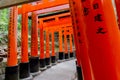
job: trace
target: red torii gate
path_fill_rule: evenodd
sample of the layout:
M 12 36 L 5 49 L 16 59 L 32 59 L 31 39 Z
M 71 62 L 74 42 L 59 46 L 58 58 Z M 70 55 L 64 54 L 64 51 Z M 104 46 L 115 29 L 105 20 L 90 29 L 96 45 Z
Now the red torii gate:
M 87 25 L 85 31 L 86 31 L 86 34 L 85 34 L 81 32 L 85 30 L 82 28 L 80 29 L 82 30 L 78 30 L 76 29 L 81 27 L 77 27 L 75 30 L 74 28 L 75 38 L 79 40 L 74 40 L 76 41 L 76 45 L 80 50 L 81 45 L 80 44 L 82 39 L 83 42 L 85 38 L 84 38 L 87 34 L 89 44 L 87 44 L 87 48 L 89 47 L 89 53 L 85 52 L 86 54 L 80 54 L 78 49 L 77 53 L 77 57 L 79 57 L 79 55 L 83 55 L 85 57 L 77 58 L 79 64 L 82 68 L 83 73 L 84 77 L 85 80 L 90 80 L 94 79 L 98 80 L 105 79 L 114 80 L 112 79 L 118 80 L 120 79 L 119 75 L 120 71 L 120 65 L 119 61 L 120 53 L 119 49 L 120 45 L 120 35 L 116 21 L 116 19 L 113 10 L 112 2 L 111 1 L 103 0 L 105 1 L 98 0 L 100 1 L 93 0 L 93 2 L 89 1 L 91 0 L 86 1 L 86 0 L 79 1 L 79 2 L 74 0 L 74 1 L 69 4 L 73 5 L 71 7 L 72 12 L 74 21 L 73 25 L 75 26 L 79 26 L 81 24 L 77 23 L 82 21 Z M 18 80 L 18 70 L 16 49 L 17 48 L 16 43 L 17 38 L 16 38 L 17 12 L 17 8 L 16 7 L 12 7 L 11 10 L 9 33 L 9 50 L 8 61 L 6 71 L 6 79 L 4 80 L 14 80 L 12 79 Z M 94 22 L 93 17 L 99 12 L 105 16 L 102 16 L 102 17 L 104 21 L 98 24 L 97 22 Z M 102 35 L 100 34 L 105 32 L 101 32 L 101 28 L 99 29 L 98 25 L 103 25 L 102 30 L 104 29 L 108 31 L 106 35 L 100 36 Z M 80 12 L 85 9 L 85 7 L 89 8 L 90 10 L 90 14 L 87 14 L 85 11 L 84 13 L 84 17 L 83 14 L 81 14 L 79 15 Z M 95 3 L 100 6 L 97 10 L 93 10 L 97 7 L 92 7 L 94 6 L 92 5 L 96 6 Z M 21 13 L 26 15 L 23 16 L 28 16 L 26 10 L 25 10 Z M 24 61 L 28 63 L 28 59 L 27 59 Z M 84 67 L 86 64 L 90 67 Z M 79 18 L 83 17 L 84 21 Z M 82 33 L 82 37 L 78 35 L 80 35 L 80 33 Z M 86 61 L 85 63 L 81 60 L 85 60 Z M 85 46 L 82 48 L 86 50 Z M 89 65 L 88 60 L 89 58 L 90 65 Z M 108 15 L 110 11 L 111 13 L 112 14 Z M 24 44 L 24 42 L 25 38 L 24 37 L 23 42 Z M 104 45 L 100 43 L 104 43 L 106 45 Z M 37 29 L 36 26 L 33 28 Z M 90 76 L 91 72 L 93 74 Z M 27 23 L 27 21 L 26 20 L 25 24 Z M 37 14 L 33 14 L 34 16 Z M 27 20 L 27 18 L 23 18 L 25 19 Z M 96 33 L 99 34 L 97 36 Z M 85 43 L 86 45 L 86 41 L 85 39 Z M 78 46 L 77 44 L 78 42 L 79 44 Z M 89 77 L 87 76 L 85 75 L 89 75 Z M 36 36 L 37 38 L 37 35 L 33 35 Z M 79 5 L 80 3 L 82 5 Z M 82 16 L 81 17 L 77 17 L 80 16 Z M 98 32 L 95 31 L 98 30 Z M 33 11 L 35 10 L 34 8 Z M 24 23 L 23 20 L 22 22 Z M 24 33 L 24 28 L 23 31 Z M 97 32 L 95 33 L 92 32 Z M 97 43 L 100 42 L 99 44 Z M 102 62 L 101 60 L 102 57 Z M 82 62 L 81 64 L 79 63 Z M 77 4 L 78 2 L 79 4 Z M 27 25 L 23 25 L 25 26 Z M 26 36 L 28 35 L 24 35 Z M 101 39 L 102 37 L 102 41 Z M 112 47 L 111 45 L 112 43 Z M 27 52 L 26 54 L 28 54 Z M 36 34 L 36 31 L 35 32 Z M 76 31 L 78 32 L 75 32 Z M 35 56 L 36 58 L 36 55 Z M 86 56 L 87 55 L 87 58 Z M 103 60 L 104 59 L 106 60 Z M 27 72 L 28 74 L 28 71 Z M 11 74 L 12 73 L 14 74 Z
M 37 15 L 35 11 L 32 15 L 32 22 L 33 20 L 32 25 L 32 32 L 31 30 L 32 36 L 31 35 L 32 39 L 31 52 L 31 54 L 32 57 L 30 59 L 30 69 L 31 67 L 30 72 L 37 74 L 35 73 L 37 72 L 38 74 L 39 69 L 39 65 L 38 62 L 39 64 L 38 60 L 39 60 L 38 54 L 37 50 L 38 52 L 37 47 L 38 44 L 37 39 L 38 35 L 37 34 L 37 26 L 38 22 L 37 19 Z M 29 66 L 28 62 L 28 58 L 26 57 L 28 57 L 28 53 L 22 53 L 22 56 L 20 57 L 22 57 L 20 65 L 20 78 L 30 77 L 28 76 L 30 76 L 29 71 L 29 67 L 27 66 Z M 27 46 L 29 46 L 25 43 L 27 43 L 27 37 L 28 39 L 27 35 L 28 37 L 27 33 L 28 29 L 27 28 L 27 23 L 28 19 L 27 21 L 28 17 L 27 19 L 28 15 L 27 14 L 23 14 L 22 17 L 23 21 L 22 19 L 23 22 L 21 23 L 23 23 L 22 28 L 22 36 L 23 34 L 22 39 L 22 52 L 25 51 L 27 52 L 28 50 Z M 68 24 L 72 24 L 70 23 L 67 23 L 67 25 L 62 24 L 62 26 L 71 26 Z M 10 78 L 7 76 L 11 76 L 6 74 L 6 78 Z M 10 56 L 11 59 L 14 59 L 13 56 Z M 17 75 L 18 74 L 13 74 L 16 75 L 16 76 L 15 80 L 17 77 Z M 70 19 L 68 18 L 67 17 L 68 21 L 69 22 Z M 25 75 L 23 74 L 21 73 L 25 73 Z M 27 47 L 24 46 L 25 44 L 26 46 Z M 7 59 L 10 60 L 8 62 L 12 60 Z M 66 19 L 65 21 L 67 21 Z M 61 24 L 60 22 L 59 24 Z M 47 42 L 49 42 L 48 40 Z
M 76 22 L 73 24 L 77 26 L 79 25 L 78 23 L 82 21 L 84 21 L 80 19 L 82 17 L 84 20 L 85 25 L 86 23 L 85 29 L 86 27 L 86 33 L 85 33 L 87 36 L 87 40 L 89 44 L 86 45 L 88 45 L 88 49 L 89 53 L 84 54 L 89 56 L 89 57 L 88 61 L 86 57 L 83 58 L 86 58 L 86 64 L 91 63 L 91 65 L 87 65 L 90 67 L 82 67 L 87 69 L 85 69 L 83 69 L 84 79 L 87 80 L 105 80 L 107 79 L 112 80 L 114 79 L 119 80 L 120 78 L 119 73 L 120 75 L 120 68 L 117 67 L 120 67 L 120 63 L 118 63 L 120 58 L 118 58 L 118 56 L 120 57 L 120 53 L 119 55 L 120 49 L 118 49 L 118 46 L 120 47 L 120 34 L 116 20 L 116 19 L 113 8 L 112 1 L 113 0 L 92 0 L 94 1 L 89 0 L 85 0 L 79 1 L 80 2 L 73 0 L 75 1 L 70 0 L 71 2 L 71 9 L 73 10 L 72 12 L 77 12 L 76 15 L 73 13 L 74 17 L 75 20 L 76 18 Z M 83 35 L 82 35 L 80 40 L 85 41 L 82 39 L 85 39 Z M 85 63 L 81 63 L 81 66 L 85 66 Z M 82 11 L 83 14 L 78 14 Z M 103 30 L 101 31 L 100 29 L 102 28 Z M 90 77 L 90 75 L 91 71 L 92 73 Z M 100 18 L 97 17 L 100 15 Z M 89 76 L 87 75 L 89 72 Z M 82 58 L 79 59 L 83 60 Z M 83 43 L 86 44 L 86 42 Z M 81 31 L 80 32 L 83 34 Z M 85 74 L 84 71 L 84 70 L 85 70 Z M 99 20 L 97 19 L 101 19 Z M 83 28 L 82 30 L 84 30 Z M 105 33 L 104 35 L 104 31 Z M 111 45 L 112 43 L 112 47 Z M 115 48 L 115 44 L 116 46 Z M 81 62 L 83 62 L 82 60 Z M 77 4 L 78 3 L 80 4 Z M 102 22 L 101 20 L 102 19 Z M 117 53 L 114 53 L 115 52 Z
M 24 4 L 24 5 L 22 5 L 22 8 L 18 8 L 18 14 L 22 14 L 22 16 L 27 17 L 28 16 L 28 13 L 32 11 L 33 12 L 33 11 L 36 11 L 41 9 L 48 8 L 48 7 L 53 7 L 54 6 L 65 4 L 69 2 L 67 0 L 64 0 L 62 2 L 59 2 L 59 0 L 55 0 L 56 1 L 48 2 L 48 0 L 44 0 L 44 2 L 42 4 L 39 4 L 39 2 L 37 3 L 38 4 L 33 6 L 32 4 Z M 27 28 L 28 27 L 27 24 L 28 22 L 27 22 L 27 18 L 24 18 L 22 17 L 22 22 L 24 24 L 25 23 L 25 25 L 21 25 L 26 27 L 23 27 L 23 29 L 22 29 L 23 31 L 22 31 L 22 34 L 23 36 L 22 37 L 23 39 L 22 39 L 22 43 L 23 45 L 22 45 L 22 52 L 24 52 L 24 50 L 28 51 L 27 47 L 28 45 L 25 44 L 25 42 L 24 41 L 26 41 L 27 44 L 27 40 L 26 39 L 28 38 L 28 35 L 27 34 L 28 32 L 27 31 L 28 28 Z M 20 71 L 20 78 L 24 78 L 29 76 L 29 65 L 27 65 L 27 69 L 24 68 L 24 66 L 25 64 L 23 63 L 23 65 L 20 65 L 21 67 L 20 68 L 21 71 Z M 30 68 L 32 68 L 32 70 L 30 69 L 31 71 L 30 72 L 38 72 L 39 69 L 38 69 L 38 59 L 37 56 L 39 56 L 35 53 L 36 56 L 36 59 L 34 55 L 33 58 L 30 58 L 30 64 L 33 64 L 34 61 L 36 61 L 37 63 L 36 63 L 36 66 L 32 66 L 32 65 L 30 65 Z M 23 75 L 24 72 L 24 70 L 28 70 L 26 72 L 27 75 L 26 76 Z M 35 15 L 38 15 L 39 14 L 39 12 L 35 12 Z M 52 5 L 50 5 L 48 6 L 48 3 Z M 24 19 L 26 19 L 25 21 L 26 21 L 26 22 L 24 22 Z M 26 60 L 25 62 L 28 62 L 28 60 Z M 23 53 L 27 55 L 27 53 Z M 26 45 L 26 47 L 23 46 Z M 33 48 L 30 49 L 33 50 Z M 48 2 L 47 4 L 46 2 Z M 57 2 L 59 2 L 58 4 Z M 26 16 L 24 16 L 25 14 Z M 24 30 L 26 30 L 25 32 Z M 34 43 L 32 43 L 33 45 Z M 30 8 L 30 9 L 27 8 Z M 30 11 L 27 11 L 30 10 Z M 37 34 L 36 37 L 37 37 Z M 38 50 L 36 49 L 36 50 Z M 40 62 L 42 62 L 40 61 Z M 52 3 L 52 4 L 51 4 Z M 57 4 L 56 4 L 57 3 Z M 43 5 L 43 6 L 42 5 Z M 34 22 L 33 22 L 34 23 Z M 35 22 L 36 23 L 36 22 Z M 34 29 L 34 28 L 33 28 Z M 32 30 L 33 31 L 33 30 Z M 34 35 L 35 36 L 35 35 Z M 25 37 L 26 36 L 26 37 Z M 37 52 L 37 51 L 36 52 Z M 34 54 L 34 53 L 33 53 Z M 21 63 L 22 64 L 22 63 Z M 24 69 L 23 68 L 24 68 Z M 35 74 L 36 74 L 36 73 Z
M 43 30 L 46 30 L 46 28 L 48 32 L 53 31 L 52 32 L 53 35 L 53 32 L 57 31 L 60 32 L 58 31 L 63 32 L 61 31 L 65 29 L 62 28 L 69 26 L 71 26 L 72 29 L 72 27 L 70 13 L 63 13 L 65 14 L 61 14 L 53 16 L 43 18 L 39 19 L 40 27 L 38 28 L 42 28 L 43 27 L 42 31 Z M 59 35 L 59 48 L 60 51 L 62 47 L 62 43 L 60 41 L 62 41 L 61 37 L 62 39 L 62 36 L 60 36 L 62 33 Z M 55 54 L 53 54 L 52 58 L 53 56 L 53 62 L 55 58 Z M 41 54 L 42 55 L 44 55 L 43 50 L 40 51 L 42 51 Z M 40 57 L 43 59 L 44 57 L 45 56 Z M 42 41 L 41 44 L 44 44 L 42 42 L 44 41 Z M 46 45 L 49 46 L 49 43 Z M 44 34 L 40 35 L 43 36 L 43 35 Z M 41 24 L 42 22 L 42 26 Z M 52 30 L 50 30 L 51 28 Z M 73 57 L 72 55 L 71 57 Z M 49 31 L 48 30 L 49 28 Z

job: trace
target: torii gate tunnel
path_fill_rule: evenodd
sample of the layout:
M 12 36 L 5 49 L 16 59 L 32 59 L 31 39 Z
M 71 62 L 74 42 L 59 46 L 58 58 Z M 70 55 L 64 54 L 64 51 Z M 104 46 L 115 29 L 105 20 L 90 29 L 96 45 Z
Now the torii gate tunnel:
M 9 41 L 8 45 L 8 49 L 7 66 L 5 70 L 5 80 L 33 79 L 32 78 L 32 76 L 39 74 L 41 70 L 42 71 L 52 66 L 53 65 L 57 64 L 57 62 L 68 61 L 66 60 L 76 59 L 76 63 L 78 78 L 78 80 L 120 80 L 120 33 L 119 29 L 120 17 L 120 0 L 34 0 L 37 1 L 31 0 L 0 0 L 0 9 L 8 7 L 10 7 L 9 25 L 8 32 L 8 41 Z M 22 18 L 21 23 L 21 56 L 20 63 L 18 63 L 17 52 L 17 18 L 20 14 Z M 32 19 L 31 30 L 31 51 L 29 56 L 28 54 L 28 19 Z M 57 44 L 59 45 L 59 51 L 57 52 L 55 48 L 56 43 Z M 55 41 L 56 34 L 57 32 L 58 38 L 58 42 Z M 116 18 L 114 7 L 116 7 L 116 10 L 117 16 Z M 39 45 L 40 43 L 40 52 L 38 48 L 39 46 Z M 16 5 L 18 5 L 21 4 L 20 8 Z M 113 5 L 113 1 L 114 1 L 116 5 Z M 75 43 L 75 47 L 74 49 L 74 45 Z M 28 2 L 33 2 L 31 3 Z M 37 34 L 39 33 L 40 35 Z

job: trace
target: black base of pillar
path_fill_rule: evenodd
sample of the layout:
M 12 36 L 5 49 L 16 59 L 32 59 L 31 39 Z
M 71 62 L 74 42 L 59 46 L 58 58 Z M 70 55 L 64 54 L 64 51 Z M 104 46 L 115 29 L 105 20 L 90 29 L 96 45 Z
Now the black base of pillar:
M 29 59 L 30 63 L 30 72 L 33 73 L 39 72 L 39 65 L 40 67 L 39 62 L 39 57 L 32 57 Z
M 81 67 L 77 66 L 77 70 L 78 80 L 83 80 L 82 71 Z
M 74 53 L 72 52 L 70 52 L 70 58 L 73 58 L 74 57 Z
M 63 52 L 59 52 L 59 60 L 63 60 L 64 58 L 64 53 Z
M 77 66 L 78 64 L 77 59 L 75 62 Z
M 5 72 L 5 80 L 19 80 L 19 71 L 18 73 L 19 69 L 18 66 L 14 66 L 12 67 L 6 67 Z
M 30 67 L 29 63 L 20 63 L 19 68 L 19 78 L 22 79 L 30 77 Z
M 65 53 L 65 59 L 69 59 L 69 54 L 67 53 Z
M 49 58 L 45 58 L 46 67 L 47 65 L 48 67 L 51 63 L 51 59 Z
M 52 63 L 56 63 L 56 56 L 51 56 L 51 61 Z
M 40 68 L 45 68 L 46 66 L 46 64 L 45 59 L 41 59 L 39 60 L 40 64 Z

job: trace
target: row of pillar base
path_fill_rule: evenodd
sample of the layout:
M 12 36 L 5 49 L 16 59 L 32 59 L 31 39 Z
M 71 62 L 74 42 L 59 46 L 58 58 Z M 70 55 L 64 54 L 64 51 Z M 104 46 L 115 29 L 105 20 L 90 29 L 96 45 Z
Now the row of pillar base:
M 5 74 L 5 80 L 32 80 L 33 77 L 41 73 L 40 72 L 40 71 L 44 71 L 45 70 L 53 65 L 55 65 L 57 63 L 57 59 L 56 56 L 52 56 L 51 58 L 39 59 L 39 57 L 32 57 L 30 58 L 28 63 L 20 63 L 19 65 L 11 67 L 6 67 Z M 59 52 L 59 56 L 58 61 L 65 60 L 69 59 L 74 58 L 74 53 L 70 53 L 70 57 L 68 53 L 68 56 L 66 52 L 65 56 L 63 52 Z
M 75 54 L 74 56 L 74 52 L 67 53 L 61 52 L 59 52 L 59 56 L 58 60 L 61 61 L 68 60 L 74 58 Z

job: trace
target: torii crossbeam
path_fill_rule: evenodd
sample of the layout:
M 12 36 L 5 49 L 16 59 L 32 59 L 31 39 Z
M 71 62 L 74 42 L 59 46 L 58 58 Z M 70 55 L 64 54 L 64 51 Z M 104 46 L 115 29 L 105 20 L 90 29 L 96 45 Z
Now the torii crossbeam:
M 0 0 L 0 9 L 12 6 L 21 4 L 26 3 L 32 2 L 35 1 L 41 1 L 39 0 Z

